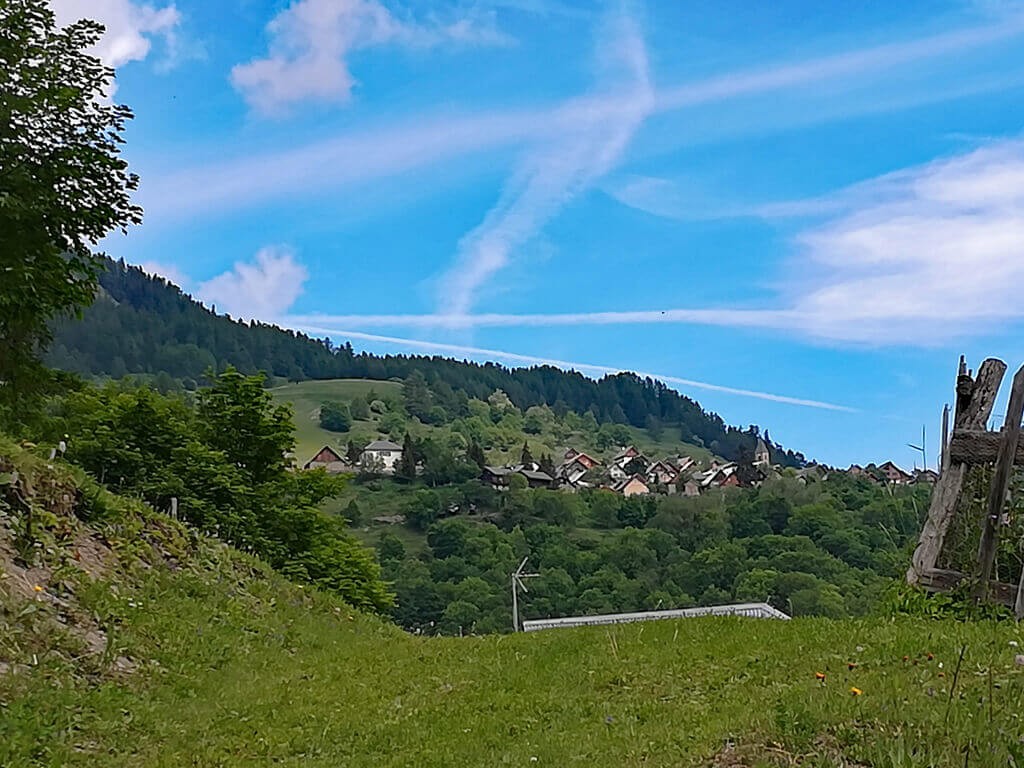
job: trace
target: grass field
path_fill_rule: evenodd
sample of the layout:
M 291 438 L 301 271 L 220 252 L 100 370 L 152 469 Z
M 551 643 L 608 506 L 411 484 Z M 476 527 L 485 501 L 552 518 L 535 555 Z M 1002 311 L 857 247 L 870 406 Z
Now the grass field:
M 812 755 L 803 765 L 840 765 L 839 756 L 871 766 L 961 766 L 965 748 L 973 755 L 970 765 L 1007 765 L 1010 754 L 1022 755 L 1020 716 L 1024 685 L 1009 642 L 1022 640 L 1016 627 L 876 620 L 852 622 L 707 619 L 481 638 L 413 638 L 327 598 L 283 585 L 274 577 L 242 581 L 160 573 L 147 575 L 133 601 L 146 607 L 123 615 L 118 642 L 123 652 L 142 662 L 131 680 L 79 681 L 49 668 L 45 660 L 18 680 L 0 680 L 0 765 L 173 766 L 190 765 L 417 766 L 576 765 L 653 766 L 708 765 L 725 744 L 734 744 L 719 765 L 787 765 L 797 755 Z M 962 643 L 968 648 L 952 699 L 949 692 Z
M 396 398 L 401 396 L 401 384 L 396 382 L 358 379 L 337 379 L 331 380 L 301 382 L 271 389 L 271 393 L 278 402 L 290 404 L 293 408 L 296 433 L 296 455 L 301 465 L 325 445 L 340 447 L 345 445 L 350 437 L 321 429 L 319 425 L 319 410 L 322 403 L 329 400 L 348 401 L 356 397 L 365 397 L 370 391 Z M 356 428 L 353 433 L 376 437 L 376 428 L 370 422 L 356 422 Z
M 31 570 L 17 564 L 3 501 L 0 507 L 0 766 L 49 766 L 586 766 L 998 766 L 1024 766 L 1024 669 L 1016 660 L 1024 634 L 1015 623 L 939 621 L 901 617 L 841 621 L 710 618 L 499 636 L 456 638 L 412 637 L 376 617 L 360 615 L 334 597 L 293 585 L 245 555 L 193 534 L 139 504 L 101 495 L 109 515 L 100 529 L 88 529 L 70 513 L 75 477 L 38 459 L 14 464 L 22 474 L 31 471 L 43 522 L 52 531 Z

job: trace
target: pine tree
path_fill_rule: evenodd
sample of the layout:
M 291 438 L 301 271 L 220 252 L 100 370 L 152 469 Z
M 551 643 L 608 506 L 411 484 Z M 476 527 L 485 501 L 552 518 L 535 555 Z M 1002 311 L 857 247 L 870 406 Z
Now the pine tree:
M 544 472 L 554 478 L 556 470 L 553 459 L 550 454 L 541 454 L 539 462 L 540 471 Z
M 416 476 L 417 456 L 417 447 L 414 440 L 410 434 L 406 433 L 403 443 L 402 455 L 396 470 L 396 476 L 409 481 L 414 480 Z
M 526 465 L 534 464 L 534 460 L 529 448 L 527 441 L 524 441 L 521 456 L 521 464 Z
M 350 439 L 347 444 L 346 458 L 350 464 L 354 465 L 359 462 L 362 452 L 362 448 L 357 445 L 354 441 Z
M 425 377 L 418 369 L 414 369 L 406 379 L 403 385 L 403 394 L 407 413 L 411 416 L 425 420 L 429 413 L 432 402 L 431 394 Z
M 474 440 L 469 443 L 466 453 L 467 459 L 475 464 L 482 469 L 486 464 L 486 457 L 482 447 Z

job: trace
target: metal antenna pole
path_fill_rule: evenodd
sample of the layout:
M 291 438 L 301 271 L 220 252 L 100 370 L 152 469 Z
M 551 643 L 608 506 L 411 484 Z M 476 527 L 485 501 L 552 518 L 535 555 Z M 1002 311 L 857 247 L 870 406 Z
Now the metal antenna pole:
M 539 573 L 524 573 L 523 570 L 529 557 L 524 557 L 515 572 L 511 573 L 512 607 L 513 605 L 513 624 L 514 632 L 521 632 L 521 623 L 519 618 L 518 597 L 518 592 L 520 589 L 525 593 L 529 593 L 522 580 L 528 578 L 537 577 Z
M 520 631 L 519 625 L 518 596 L 517 581 L 514 573 L 511 577 L 512 603 L 513 609 L 513 631 L 517 633 Z

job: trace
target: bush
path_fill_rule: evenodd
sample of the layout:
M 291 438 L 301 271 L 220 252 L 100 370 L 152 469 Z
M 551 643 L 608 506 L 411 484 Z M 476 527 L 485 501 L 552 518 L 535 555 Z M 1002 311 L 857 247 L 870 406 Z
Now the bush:
M 323 402 L 320 410 L 319 423 L 321 428 L 333 432 L 344 433 L 350 430 L 352 423 L 352 417 L 348 405 L 340 402 Z

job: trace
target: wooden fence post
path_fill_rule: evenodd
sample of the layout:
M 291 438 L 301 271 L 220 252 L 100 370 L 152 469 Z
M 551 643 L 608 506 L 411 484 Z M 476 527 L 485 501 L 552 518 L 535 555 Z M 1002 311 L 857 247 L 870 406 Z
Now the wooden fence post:
M 998 542 L 998 533 L 1021 431 L 1021 422 L 1024 417 L 1024 365 L 1014 375 L 1010 398 L 1000 439 L 1000 443 L 984 521 L 979 549 L 977 579 L 974 592 L 976 598 L 981 599 L 987 595 Z
M 934 488 L 927 518 L 923 526 L 907 577 L 908 584 L 917 584 L 924 573 L 935 568 L 947 530 L 956 510 L 968 466 L 965 462 L 952 460 L 948 449 L 946 455 L 947 461 Z M 1007 365 L 1001 361 L 991 358 L 985 360 L 980 367 L 976 378 L 972 378 L 967 369 L 965 359 L 961 356 L 958 373 L 954 414 L 954 430 L 983 429 L 991 414 Z
M 940 454 L 938 467 L 940 475 L 944 471 L 948 464 L 949 436 L 949 423 L 950 409 L 948 404 L 945 403 L 942 414 L 941 441 Z

